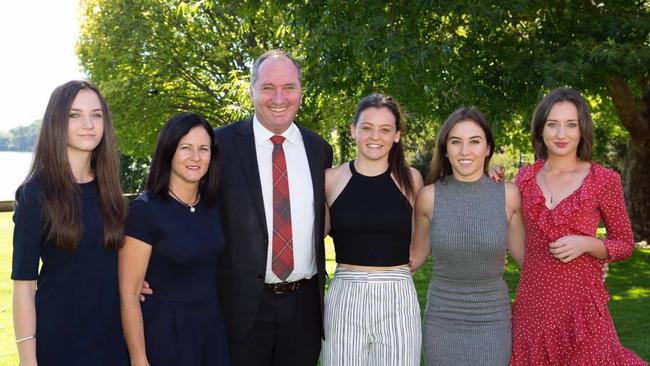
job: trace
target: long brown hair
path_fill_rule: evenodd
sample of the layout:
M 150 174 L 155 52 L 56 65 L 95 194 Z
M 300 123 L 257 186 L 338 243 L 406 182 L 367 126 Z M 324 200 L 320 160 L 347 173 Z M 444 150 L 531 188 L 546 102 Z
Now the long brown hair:
M 573 103 L 576 107 L 578 113 L 580 136 L 577 152 L 577 156 L 580 160 L 587 161 L 591 161 L 593 142 L 593 124 L 588 103 L 585 99 L 577 90 L 570 88 L 559 88 L 551 91 L 540 101 L 536 108 L 531 121 L 531 137 L 536 159 L 546 159 L 548 156 L 547 148 L 543 140 L 543 130 L 551 110 L 556 103 L 567 102 Z
M 485 134 L 489 152 L 484 162 L 484 174 L 487 174 L 490 160 L 495 150 L 495 141 L 489 125 L 480 111 L 476 108 L 464 107 L 458 109 L 451 114 L 443 124 L 437 136 L 434 152 L 425 184 L 432 184 L 439 180 L 444 181 L 445 177 L 454 174 L 447 155 L 447 141 L 451 129 L 459 122 L 469 120 L 474 122 L 479 125 Z
M 359 121 L 360 116 L 363 111 L 369 108 L 387 108 L 393 115 L 395 119 L 395 123 L 396 131 L 403 133 L 404 129 L 404 122 L 400 108 L 394 98 L 390 96 L 378 93 L 373 93 L 361 99 L 357 105 L 353 119 L 353 126 L 356 126 Z M 388 158 L 389 166 L 398 184 L 405 192 L 408 198 L 414 198 L 415 193 L 411 179 L 411 174 L 410 169 L 406 161 L 401 137 L 398 142 L 393 144 L 389 153 Z
M 82 230 L 80 192 L 71 169 L 67 153 L 67 140 L 68 122 L 71 106 L 79 91 L 83 89 L 92 90 L 98 96 L 102 108 L 104 128 L 102 139 L 91 155 L 91 168 L 94 172 L 99 194 L 100 211 L 103 227 L 103 237 L 104 247 L 108 249 L 119 249 L 123 241 L 123 230 L 126 217 L 126 205 L 119 182 L 119 167 L 115 134 L 106 102 L 96 86 L 88 82 L 74 80 L 61 85 L 52 92 L 43 118 L 32 165 L 23 186 L 34 179 L 38 180 L 42 188 L 43 198 L 43 215 L 47 240 L 53 243 L 56 247 L 67 250 L 74 250 L 78 247 Z

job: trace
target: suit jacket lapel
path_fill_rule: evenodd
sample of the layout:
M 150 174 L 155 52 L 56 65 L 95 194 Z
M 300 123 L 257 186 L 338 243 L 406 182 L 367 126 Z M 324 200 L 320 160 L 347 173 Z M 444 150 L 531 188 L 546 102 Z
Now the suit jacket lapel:
M 239 153 L 239 157 L 249 188 L 250 193 L 263 228 L 263 232 L 266 233 L 266 222 L 263 199 L 255 145 L 252 123 L 252 117 L 242 122 L 238 130 L 238 134 L 236 142 L 236 146 Z
M 316 221 L 316 225 L 320 225 L 319 220 L 322 216 L 322 212 L 320 212 L 323 206 L 324 193 L 323 180 L 325 167 L 323 165 L 322 151 L 313 140 L 312 136 L 304 131 L 303 127 L 299 126 L 303 140 L 307 156 L 312 182 L 314 202 L 314 212 Z
M 314 191 L 314 197 L 316 197 L 316 192 L 315 192 L 318 176 L 314 173 L 319 169 L 318 164 L 319 160 L 316 156 L 317 152 L 312 139 L 308 134 L 304 132 L 302 127 L 298 127 L 300 128 L 302 137 L 305 148 L 306 153 L 313 185 Z

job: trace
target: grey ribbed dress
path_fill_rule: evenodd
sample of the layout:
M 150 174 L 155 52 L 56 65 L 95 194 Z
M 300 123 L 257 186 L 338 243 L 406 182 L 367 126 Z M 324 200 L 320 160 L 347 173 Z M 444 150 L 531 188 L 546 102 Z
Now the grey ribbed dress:
M 438 366 L 451 365 L 455 366 L 476 365 L 487 366 L 508 365 L 511 349 L 511 312 L 507 286 L 502 277 L 504 269 L 504 254 L 507 247 L 508 229 L 505 205 L 505 193 L 504 184 L 494 182 L 484 175 L 476 182 L 459 182 L 449 175 L 444 182 L 435 182 L 435 200 L 430 233 L 433 262 L 433 273 L 428 292 L 428 300 L 423 323 L 423 344 L 427 365 Z

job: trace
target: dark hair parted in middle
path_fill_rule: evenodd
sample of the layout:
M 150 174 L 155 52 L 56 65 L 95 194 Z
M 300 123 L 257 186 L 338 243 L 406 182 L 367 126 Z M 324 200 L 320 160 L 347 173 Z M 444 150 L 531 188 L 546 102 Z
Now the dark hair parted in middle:
M 353 125 L 356 126 L 359 121 L 360 116 L 363 111 L 369 108 L 387 108 L 393 115 L 395 119 L 395 123 L 396 131 L 403 134 L 404 128 L 404 122 L 400 108 L 394 98 L 390 96 L 378 93 L 373 93 L 361 99 L 357 105 L 353 119 Z M 406 161 L 401 138 L 398 142 L 393 144 L 389 152 L 388 159 L 390 169 L 394 176 L 398 184 L 405 192 L 408 197 L 413 198 L 414 192 L 410 169 Z
M 559 88 L 553 90 L 542 99 L 537 106 L 531 121 L 531 132 L 532 142 L 535 154 L 535 159 L 546 159 L 548 152 L 543 140 L 543 130 L 552 107 L 557 103 L 568 102 L 572 103 L 576 106 L 578 113 L 580 136 L 577 152 L 578 159 L 585 161 L 590 161 L 592 156 L 593 138 L 593 124 L 590 113 L 590 109 L 586 100 L 577 90 L 570 88 Z
M 447 141 L 451 130 L 457 123 L 465 121 L 472 121 L 479 125 L 484 132 L 489 150 L 488 156 L 484 160 L 484 174 L 487 174 L 490 160 L 495 150 L 495 141 L 489 125 L 482 114 L 478 109 L 469 107 L 462 107 L 453 112 L 442 125 L 437 136 L 434 152 L 426 182 L 426 184 L 432 184 L 439 180 L 444 181 L 445 177 L 454 174 L 447 155 Z
M 217 203 L 217 188 L 219 180 L 218 162 L 219 158 L 219 149 L 215 139 L 214 132 L 208 121 L 203 117 L 197 114 L 186 112 L 182 112 L 171 117 L 165 124 L 160 132 L 157 142 L 154 154 L 152 158 L 150 170 L 146 186 L 146 191 L 153 195 L 158 195 L 165 198 L 169 198 L 169 187 L 172 161 L 180 140 L 193 128 L 197 126 L 203 127 L 210 138 L 211 154 L 210 162 L 206 174 L 200 179 L 199 190 L 200 200 L 211 206 Z

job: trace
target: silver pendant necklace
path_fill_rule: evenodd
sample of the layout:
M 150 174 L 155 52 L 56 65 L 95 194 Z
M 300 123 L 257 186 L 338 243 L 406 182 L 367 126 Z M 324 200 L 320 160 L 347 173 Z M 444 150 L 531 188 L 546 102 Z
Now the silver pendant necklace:
M 199 197 L 198 193 L 193 203 L 188 203 L 179 198 L 171 189 L 172 188 L 168 188 L 169 192 L 174 199 L 176 200 L 180 203 L 187 207 L 189 207 L 191 213 L 194 213 L 196 210 L 195 206 L 198 201 Z
M 553 204 L 553 193 L 550 188 L 548 184 L 545 179 L 546 173 L 542 175 L 542 178 L 547 189 L 550 195 L 549 202 L 552 207 Z
M 543 182 L 550 195 L 549 200 L 549 204 L 552 208 L 554 200 L 553 197 L 553 193 L 548 184 L 546 180 L 546 176 L 549 170 L 545 165 L 542 170 L 542 176 L 541 174 L 542 180 Z

